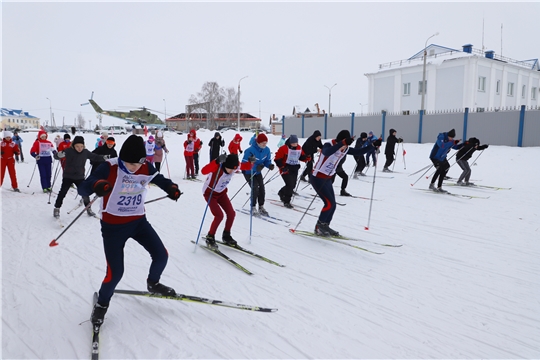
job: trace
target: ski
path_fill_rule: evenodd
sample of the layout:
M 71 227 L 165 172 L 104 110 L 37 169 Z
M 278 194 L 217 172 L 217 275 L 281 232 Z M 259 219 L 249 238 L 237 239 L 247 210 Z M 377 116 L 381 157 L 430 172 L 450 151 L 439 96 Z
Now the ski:
M 308 237 L 316 238 L 324 240 L 330 241 L 351 247 L 371 253 L 381 255 L 379 254 L 384 254 L 384 253 L 371 250 L 358 246 L 342 241 L 340 240 L 345 240 L 341 237 L 329 236 L 328 237 L 320 236 L 314 233 L 315 232 L 305 231 L 301 230 L 289 229 L 290 232 L 294 234 L 303 236 Z
M 365 197 L 360 196 L 356 196 L 352 195 L 348 197 L 350 197 L 360 199 L 370 200 L 377 201 L 381 201 L 378 199 L 373 199 Z
M 98 360 L 99 358 L 99 334 L 101 326 L 102 325 L 96 325 L 92 324 L 92 343 L 91 359 L 94 360 Z M 94 291 L 93 300 L 93 304 L 94 306 L 97 302 L 98 298 L 98 293 Z
M 236 245 L 232 246 L 227 244 L 222 241 L 215 240 L 217 244 L 218 243 L 224 246 L 238 251 L 249 255 L 257 258 L 280 267 L 285 267 L 285 266 L 265 257 L 240 246 L 241 245 Z
M 81 199 L 77 205 L 77 206 L 74 207 L 74 208 L 67 212 L 67 214 L 69 214 L 74 211 L 81 207 L 83 204 L 83 200 Z
M 355 241 L 356 241 L 364 242 L 372 244 L 377 245 L 388 247 L 400 247 L 404 245 L 400 244 L 392 244 L 375 242 L 373 241 L 356 238 L 349 237 L 341 235 L 337 236 L 331 236 L 334 238 L 342 240 Z
M 182 180 L 187 180 L 195 182 L 203 182 L 203 180 L 196 178 L 185 178 Z
M 307 211 L 306 208 L 303 208 L 299 206 L 298 205 L 299 209 L 295 208 L 296 207 L 290 208 L 286 208 L 283 203 L 279 202 L 270 200 L 270 204 L 271 203 L 274 205 L 285 208 L 290 210 L 299 212 L 303 214 L 305 213 L 306 215 L 314 217 L 318 217 L 318 215 L 311 214 L 306 212 Z M 315 209 L 314 207 L 313 209 Z
M 466 185 L 468 186 L 459 185 L 456 183 L 447 183 L 444 185 L 451 186 L 459 186 L 465 188 L 482 188 L 496 190 L 510 190 L 513 188 L 499 187 L 482 185 L 476 185 L 478 184 L 472 185 Z
M 199 243 L 198 245 L 204 249 L 214 254 L 219 257 L 228 262 L 237 268 L 249 275 L 253 275 L 253 273 L 223 253 L 218 249 L 213 249 L 205 245 Z M 197 244 L 194 240 L 190 241 L 194 244 Z
M 490 197 L 475 196 L 471 195 L 459 194 L 447 192 L 443 192 L 443 193 L 436 192 L 430 189 L 420 189 L 416 188 L 413 190 L 416 190 L 428 192 L 436 194 L 453 196 L 455 197 L 459 197 L 469 199 L 477 198 L 478 199 L 487 199 Z
M 268 216 L 254 215 L 254 218 L 257 218 L 274 224 L 281 225 L 288 227 L 291 225 L 290 223 L 285 220 L 271 216 Z M 234 209 L 238 212 L 240 212 L 247 215 L 251 215 L 250 211 L 246 209 Z
M 342 206 L 346 206 L 348 204 L 342 203 L 340 203 L 336 201 L 336 205 Z M 317 195 L 311 195 L 314 196 L 319 196 Z
M 231 308 L 259 312 L 265 312 L 269 313 L 279 311 L 275 308 L 270 308 L 257 306 L 247 305 L 242 304 L 211 299 L 188 295 L 182 294 L 171 296 L 149 293 L 151 292 L 144 291 L 124 290 L 116 289 L 114 293 L 121 294 L 139 296 L 143 296 L 153 298 L 157 298 L 181 301 L 192 302 L 203 304 L 212 305 Z
M 313 210 L 316 208 L 314 207 L 310 208 L 303 206 L 295 204 L 294 203 L 294 208 L 297 208 L 305 210 Z M 279 205 L 283 205 L 283 202 L 281 200 L 273 199 L 271 199 L 267 200 L 274 204 Z

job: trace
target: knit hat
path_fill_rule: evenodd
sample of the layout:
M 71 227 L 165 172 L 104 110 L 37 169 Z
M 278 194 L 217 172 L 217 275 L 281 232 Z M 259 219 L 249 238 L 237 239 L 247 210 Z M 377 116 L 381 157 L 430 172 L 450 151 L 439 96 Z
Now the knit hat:
M 281 138 L 284 139 L 286 139 L 286 135 L 284 134 L 282 134 Z
M 361 139 L 366 138 L 367 138 L 367 133 L 363 132 L 362 132 L 360 136 Z
M 298 143 L 298 139 L 297 135 L 290 135 L 289 139 L 289 143 L 292 144 L 296 143 L 296 144 Z
M 123 161 L 131 163 L 137 163 L 144 164 L 146 157 L 146 151 L 144 142 L 143 138 L 136 135 L 130 135 L 123 144 L 119 154 L 119 158 Z
M 3 136 L 4 138 L 11 137 L 12 137 L 12 133 L 10 131 L 6 130 L 5 129 Z
M 237 155 L 235 154 L 229 154 L 226 159 L 223 165 L 226 168 L 232 169 L 236 169 L 237 168 L 239 163 L 239 159 Z
M 373 131 L 369 131 L 369 135 L 372 136 L 374 135 Z
M 40 130 L 38 133 L 38 139 L 42 137 L 44 134 L 46 139 L 47 137 L 47 132 L 44 130 Z
M 455 129 L 450 130 L 447 134 L 448 136 L 449 137 L 454 138 L 456 135 Z
M 258 143 L 267 142 L 268 140 L 267 136 L 263 133 L 262 133 L 257 136 L 256 141 Z
M 159 138 L 163 137 L 163 133 L 160 131 L 158 131 L 156 135 L 156 137 L 160 137 Z
M 71 136 L 67 133 L 65 134 L 64 135 L 64 140 L 71 139 Z
M 315 130 L 313 134 L 314 137 L 322 136 L 321 132 L 319 130 Z
M 153 141 L 154 139 L 154 138 L 151 134 L 148 139 L 148 141 Z
M 343 140 L 351 137 L 350 132 L 347 130 L 341 130 L 338 134 L 336 138 L 336 141 L 339 142 Z
M 395 132 L 398 132 L 394 129 L 390 129 L 389 131 L 389 135 L 391 135 Z
M 194 129 L 190 130 L 190 135 L 191 133 L 193 137 L 196 138 L 196 131 L 197 130 Z
M 84 146 L 84 138 L 81 136 L 75 136 L 75 137 L 72 142 L 72 146 L 76 145 L 77 144 L 83 144 Z

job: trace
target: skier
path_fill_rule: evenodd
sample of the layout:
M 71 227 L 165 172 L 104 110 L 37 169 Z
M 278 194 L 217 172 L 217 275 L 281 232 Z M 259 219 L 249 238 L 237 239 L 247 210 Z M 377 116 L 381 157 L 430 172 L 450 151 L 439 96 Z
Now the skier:
M 368 146 L 364 148 L 351 148 L 350 146 L 354 141 L 348 130 L 341 130 L 335 139 L 324 144 L 321 154 L 316 164 L 310 177 L 310 182 L 317 193 L 324 203 L 319 218 L 315 227 L 315 234 L 322 236 L 337 236 L 340 234 L 329 226 L 336 208 L 335 195 L 332 186 L 332 181 L 329 181 L 334 175 L 340 160 L 346 155 L 360 156 L 382 144 L 380 139 L 374 141 Z
M 47 138 L 47 132 L 44 130 L 40 130 L 38 133 L 38 137 L 34 143 L 30 151 L 31 156 L 36 159 L 40 175 L 41 185 L 44 193 L 51 192 L 52 162 L 52 154 L 56 153 L 56 150 L 54 150 L 54 145 Z
M 253 183 L 251 203 L 252 210 L 252 214 L 256 216 L 259 215 L 268 216 L 268 213 L 264 207 L 265 199 L 265 193 L 264 180 L 261 172 L 266 166 L 271 171 L 276 167 L 271 162 L 271 154 L 269 148 L 267 147 L 268 137 L 262 133 L 258 135 L 254 144 L 245 150 L 242 163 L 248 162 L 252 162 L 253 166 L 248 170 L 243 170 L 244 177 L 251 188 L 251 183 Z M 257 201 L 259 205 L 259 209 L 256 209 Z
M 20 151 L 18 146 L 12 139 L 12 133 L 6 130 L 3 134 L 3 139 L 1 142 L 1 171 L 0 186 L 2 185 L 5 173 L 7 167 L 9 174 L 13 191 L 19 192 L 15 168 L 15 157 L 19 155 Z
M 53 141 L 54 141 L 55 147 L 56 145 L 56 150 L 58 150 L 58 148 L 59 144 L 63 141 L 60 135 L 56 135 L 56 136 Z
M 155 151 L 155 147 L 154 136 L 152 135 L 150 135 L 145 143 L 147 161 L 153 164 L 154 157 Z
M 196 177 L 199 173 L 199 151 L 201 150 L 203 143 L 203 141 L 198 138 L 197 137 L 196 131 L 197 130 L 193 129 L 189 131 L 191 132 L 194 143 L 193 159 L 195 172 Z
M 278 167 L 282 178 L 285 184 L 279 191 L 278 194 L 285 207 L 292 209 L 293 207 L 290 203 L 297 183 L 298 173 L 300 166 L 300 161 L 306 162 L 311 159 L 303 152 L 302 148 L 298 143 L 298 137 L 295 135 L 291 135 L 278 150 L 275 157 L 274 161 Z
M 238 132 L 231 141 L 228 146 L 229 153 L 232 154 L 238 155 L 239 153 L 242 154 L 243 152 L 241 148 L 241 142 L 243 139 L 242 137 Z
M 76 133 L 76 129 L 75 126 L 72 126 L 71 129 L 72 134 L 74 137 Z
M 54 155 L 55 159 L 65 159 L 65 165 L 61 187 L 54 206 L 53 215 L 56 219 L 60 217 L 60 209 L 70 187 L 74 184 L 78 188 L 84 180 L 85 172 L 85 166 L 87 159 L 89 159 L 94 162 L 102 162 L 110 157 L 107 155 L 98 155 L 91 152 L 85 148 L 83 136 L 75 136 L 69 148 L 59 152 Z M 90 202 L 89 196 L 82 196 L 83 203 L 86 207 Z M 90 217 L 95 215 L 91 208 L 87 208 L 87 213 Z
M 24 157 L 22 149 L 22 144 L 23 140 L 19 135 L 17 131 L 14 131 L 12 139 L 15 143 L 16 144 L 18 145 L 19 149 L 20 156 L 21 162 L 24 162 Z M 15 158 L 18 163 L 19 161 L 19 154 L 15 154 Z
M 163 159 L 163 151 L 165 151 L 165 153 L 169 153 L 169 151 L 166 146 L 162 131 L 158 131 L 156 135 L 155 144 L 155 146 L 154 165 L 157 171 L 160 172 L 161 163 Z
M 116 286 L 122 278 L 124 270 L 124 254 L 123 250 L 128 239 L 132 238 L 148 251 L 152 259 L 147 280 L 147 288 L 149 292 L 168 296 L 176 294 L 175 290 L 159 282 L 161 275 L 167 264 L 168 254 L 160 238 L 146 218 L 144 204 L 147 192 L 148 181 L 154 183 L 166 192 L 169 198 L 176 201 L 181 194 L 177 184 L 159 174 L 153 166 L 146 161 L 146 152 L 143 138 L 136 135 L 130 135 L 124 143 L 120 151 L 119 158 L 109 159 L 82 183 L 78 190 L 81 196 L 89 196 L 95 192 L 97 196 L 102 196 L 101 207 L 101 230 L 107 267 L 106 276 L 100 288 L 98 300 L 93 309 L 91 316 L 91 322 L 95 325 L 101 325 L 107 311 Z M 127 182 L 131 186 L 124 186 Z
M 225 147 L 225 143 L 221 136 L 219 132 L 215 132 L 214 137 L 209 141 L 208 145 L 210 148 L 210 161 L 214 160 L 215 159 L 219 156 L 221 151 L 221 147 Z
M 436 192 L 447 193 L 447 191 L 441 188 L 443 181 L 450 167 L 446 157 L 451 148 L 456 150 L 460 148 L 459 144 L 460 140 L 453 140 L 456 134 L 454 128 L 448 132 L 444 132 L 439 134 L 430 154 L 430 158 L 436 169 L 437 169 L 428 188 Z M 438 179 L 437 187 L 435 187 L 435 183 Z
M 108 133 L 105 131 L 104 131 L 100 134 L 102 135 L 98 138 L 97 139 L 95 146 L 95 148 L 100 147 L 98 146 L 103 146 L 105 144 L 106 140 L 108 137 Z
M 370 162 L 370 157 L 372 157 L 373 161 L 373 166 L 376 167 L 377 155 L 379 151 L 378 147 L 374 148 L 369 148 L 370 150 L 366 155 L 366 166 L 370 167 L 369 166 Z M 370 131 L 367 139 L 370 144 L 379 139 L 374 135 L 373 131 Z
M 194 162 L 193 158 L 195 143 L 193 139 L 193 137 L 191 133 L 188 134 L 188 138 L 184 143 L 184 155 L 186 163 L 186 179 L 195 179 L 196 177 L 194 173 Z
M 393 171 L 389 169 L 389 166 L 393 163 L 394 159 L 395 151 L 395 144 L 398 143 L 402 143 L 404 139 L 400 138 L 396 138 L 396 135 L 397 131 L 393 129 L 389 129 L 389 137 L 387 138 L 385 150 L 386 160 L 386 162 L 383 169 L 383 172 L 391 172 Z
M 322 136 L 320 130 L 315 130 L 313 134 L 307 138 L 302 147 L 303 152 L 312 159 L 306 163 L 306 167 L 303 172 L 301 176 L 301 181 L 307 182 L 306 176 L 310 175 L 312 171 L 314 162 L 314 156 L 319 150 L 323 148 L 323 145 L 321 141 Z
M 286 135 L 284 134 L 282 134 L 281 138 L 278 143 L 277 146 L 278 149 L 285 144 L 285 143 L 287 139 Z
M 59 152 L 62 151 L 63 151 L 71 146 L 71 139 L 70 135 L 66 133 L 64 136 L 64 141 L 63 141 L 59 144 L 57 148 Z M 65 158 L 61 158 L 60 161 L 63 171 L 65 167 Z
M 228 191 L 227 187 L 235 171 L 240 166 L 237 154 L 221 154 L 218 158 L 208 164 L 201 169 L 202 175 L 208 175 L 203 186 L 203 196 L 207 202 L 211 212 L 215 216 L 205 239 L 208 247 L 213 248 L 218 248 L 215 239 L 215 234 L 219 225 L 223 219 L 223 210 L 226 216 L 226 221 L 224 230 L 222 236 L 222 241 L 229 245 L 235 246 L 238 243 L 231 237 L 231 230 L 236 214 L 228 196 Z M 253 164 L 249 162 L 242 163 L 241 169 L 249 170 Z
M 362 176 L 366 176 L 363 172 L 364 168 L 366 167 L 366 163 L 364 155 L 360 156 L 353 156 L 356 161 L 356 166 L 355 171 L 353 177 L 353 179 L 358 179 L 358 175 Z M 355 148 L 364 148 L 368 146 L 369 146 L 369 142 L 367 140 L 367 133 L 363 132 L 362 132 L 359 139 L 357 139 L 355 144 Z
M 110 158 L 114 158 L 119 157 L 115 148 L 115 138 L 110 136 L 107 139 L 104 146 L 101 146 L 93 150 L 92 153 L 99 155 L 106 155 Z M 98 161 L 94 161 L 90 160 L 91 168 L 90 174 L 94 174 L 100 165 L 104 162 L 100 160 Z
M 472 136 L 467 142 L 461 144 L 461 148 L 456 155 L 457 163 L 463 171 L 458 179 L 457 184 L 463 186 L 474 186 L 475 184 L 469 181 L 471 173 L 471 169 L 468 163 L 468 161 L 476 150 L 483 150 L 488 148 L 489 144 L 480 145 L 480 140 Z M 465 180 L 465 182 L 462 181 Z

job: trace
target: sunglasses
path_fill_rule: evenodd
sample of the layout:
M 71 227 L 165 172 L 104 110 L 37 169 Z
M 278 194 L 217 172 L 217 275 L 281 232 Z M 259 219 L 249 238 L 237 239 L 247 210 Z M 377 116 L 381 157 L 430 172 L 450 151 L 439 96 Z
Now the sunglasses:
M 106 140 L 106 144 L 113 145 L 115 144 L 115 141 L 110 140 Z

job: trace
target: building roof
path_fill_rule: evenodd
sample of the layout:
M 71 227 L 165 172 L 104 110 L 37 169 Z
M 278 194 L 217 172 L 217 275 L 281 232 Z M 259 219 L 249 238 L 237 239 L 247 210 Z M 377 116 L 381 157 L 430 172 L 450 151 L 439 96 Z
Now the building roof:
M 214 120 L 228 120 L 226 119 L 236 120 L 238 115 L 237 113 L 219 113 L 215 115 Z M 195 121 L 200 119 L 202 120 L 207 118 L 207 113 L 190 113 L 190 120 Z M 181 113 L 167 118 L 166 121 L 173 121 L 186 120 L 186 113 Z M 259 121 L 262 120 L 248 113 L 240 113 L 240 119 L 244 120 L 248 119 L 254 121 Z
M 1 108 L 0 110 L 1 116 L 7 117 L 11 116 L 20 117 L 33 118 L 37 119 L 37 117 L 31 115 L 27 112 L 23 112 L 22 108 L 21 110 L 20 110 L 5 108 Z

